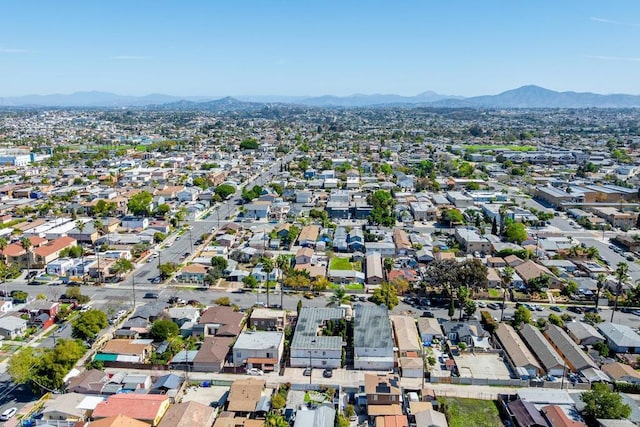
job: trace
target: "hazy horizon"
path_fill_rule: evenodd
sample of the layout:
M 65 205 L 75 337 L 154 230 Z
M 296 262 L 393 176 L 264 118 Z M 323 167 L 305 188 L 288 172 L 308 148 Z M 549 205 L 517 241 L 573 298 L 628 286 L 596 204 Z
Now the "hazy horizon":
M 376 0 L 362 4 L 332 0 L 307 2 L 242 0 L 228 3 L 196 1 L 179 2 L 147 1 L 130 2 L 118 0 L 107 3 L 33 1 L 5 3 L 0 21 L 0 97 L 58 94 L 95 91 L 131 96 L 166 94 L 179 97 L 348 96 L 355 94 L 392 94 L 411 97 L 429 90 L 446 95 L 467 97 L 499 93 L 525 85 L 536 85 L 557 91 L 640 94 L 640 58 L 636 44 L 640 27 L 640 1 L 601 2 L 596 0 L 556 2 L 548 0 L 532 3 L 469 0 L 451 4 L 410 0 L 396 4 Z

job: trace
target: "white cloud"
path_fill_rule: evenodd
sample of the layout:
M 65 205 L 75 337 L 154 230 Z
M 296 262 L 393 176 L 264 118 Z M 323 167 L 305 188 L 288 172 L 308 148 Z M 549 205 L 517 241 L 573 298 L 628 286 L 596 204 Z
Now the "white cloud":
M 639 24 L 629 23 L 613 20 L 604 18 L 596 17 L 591 17 L 590 20 L 596 22 L 615 25 L 628 26 L 636 27 L 640 26 Z

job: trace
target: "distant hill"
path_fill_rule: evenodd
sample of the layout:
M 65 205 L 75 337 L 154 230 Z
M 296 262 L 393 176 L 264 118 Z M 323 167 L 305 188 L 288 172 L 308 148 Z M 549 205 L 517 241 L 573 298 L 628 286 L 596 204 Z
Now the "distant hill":
M 357 94 L 342 97 L 330 95 L 314 97 L 286 96 L 245 96 L 238 98 L 227 97 L 218 99 L 214 97 L 201 96 L 195 97 L 179 97 L 161 94 L 152 94 L 144 96 L 124 96 L 111 93 L 93 91 L 68 94 L 30 95 L 15 97 L 0 97 L 0 107 L 142 107 L 166 109 L 217 111 L 252 110 L 275 104 L 289 104 L 316 107 L 342 107 L 346 108 L 369 107 L 418 106 L 429 107 L 510 108 L 619 108 L 640 107 L 640 95 L 614 94 L 605 95 L 586 92 L 558 92 L 533 85 L 529 85 L 492 95 L 486 95 L 466 98 L 439 94 L 431 91 L 424 92 L 415 96 L 404 96 L 392 94 Z
M 512 108 L 589 108 L 593 107 L 606 108 L 640 107 L 640 96 L 635 95 L 617 94 L 604 95 L 586 92 L 582 93 L 574 92 L 558 92 L 533 85 L 529 85 L 506 91 L 496 95 L 489 95 L 458 99 L 447 99 L 431 103 L 435 106 L 458 107 Z

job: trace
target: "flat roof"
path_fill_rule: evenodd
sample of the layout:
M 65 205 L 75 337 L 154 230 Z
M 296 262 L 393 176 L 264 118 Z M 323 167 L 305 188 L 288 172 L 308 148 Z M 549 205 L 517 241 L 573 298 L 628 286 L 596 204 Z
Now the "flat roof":
M 355 307 L 354 326 L 354 347 L 383 348 L 390 348 L 394 347 L 391 330 L 391 324 L 388 311 L 385 306 L 358 305 Z
M 292 349 L 296 348 L 309 349 L 342 349 L 342 338 L 335 336 L 319 336 L 318 333 L 321 329 L 321 325 L 328 320 L 335 320 L 344 318 L 344 313 L 342 309 L 335 308 L 303 307 L 298 318 L 294 335 L 291 345 Z

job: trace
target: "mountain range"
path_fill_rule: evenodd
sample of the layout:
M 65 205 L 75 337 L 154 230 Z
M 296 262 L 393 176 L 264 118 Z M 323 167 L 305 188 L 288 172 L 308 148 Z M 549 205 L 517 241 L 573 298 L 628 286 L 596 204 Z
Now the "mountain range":
M 640 107 L 640 95 L 610 94 L 606 95 L 587 92 L 559 92 L 532 85 L 528 85 L 493 95 L 466 97 L 444 95 L 429 91 L 413 96 L 403 96 L 391 94 L 357 94 L 342 97 L 329 95 L 314 97 L 263 96 L 225 97 L 182 97 L 160 94 L 152 94 L 144 96 L 124 96 L 111 93 L 93 91 L 68 94 L 30 95 L 15 97 L 0 97 L 0 107 L 152 107 L 166 109 L 194 109 L 230 111 L 262 108 L 266 105 L 283 104 L 319 107 L 342 107 L 346 108 L 369 107 L 407 107 L 418 106 L 422 107 L 469 108 L 619 108 Z

